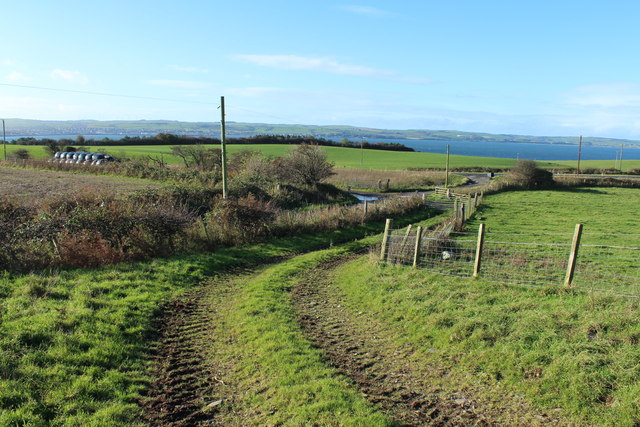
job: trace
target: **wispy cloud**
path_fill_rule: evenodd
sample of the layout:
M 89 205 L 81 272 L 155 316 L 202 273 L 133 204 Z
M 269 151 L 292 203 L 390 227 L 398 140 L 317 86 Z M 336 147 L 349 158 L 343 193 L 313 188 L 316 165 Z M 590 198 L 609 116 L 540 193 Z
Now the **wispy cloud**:
M 6 76 L 6 80 L 13 82 L 28 82 L 34 80 L 29 77 L 19 72 L 15 71 Z
M 8 66 L 16 66 L 17 64 L 17 62 L 11 59 L 4 59 L 2 62 L 3 65 Z
M 50 72 L 50 77 L 57 80 L 63 80 L 76 83 L 83 84 L 87 84 L 89 79 L 79 71 L 69 70 L 55 69 Z
M 342 75 L 363 76 L 390 76 L 394 74 L 389 71 L 363 66 L 342 63 L 332 58 L 324 57 L 312 57 L 293 55 L 262 55 L 241 54 L 233 56 L 233 58 L 240 61 L 250 63 L 261 66 L 285 70 L 300 70 L 322 72 Z
M 200 68 L 199 67 L 183 66 L 172 65 L 171 68 L 177 71 L 192 73 L 208 73 L 209 71 L 208 69 Z
M 604 84 L 596 84 L 577 87 L 565 95 L 565 101 L 569 106 L 578 107 L 594 107 L 607 108 L 630 107 L 640 107 L 640 84 L 636 83 L 606 83 Z
M 425 85 L 433 83 L 433 79 L 417 77 L 402 76 L 393 71 L 358 65 L 343 63 L 330 57 L 317 57 L 294 55 L 269 55 L 247 54 L 239 54 L 231 57 L 238 61 L 249 63 L 260 66 L 283 70 L 308 71 L 327 73 L 339 75 L 366 77 L 395 81 L 401 83 Z
M 388 12 L 378 8 L 369 6 L 359 5 L 342 5 L 338 7 L 341 9 L 355 14 L 367 16 L 379 16 L 388 15 Z
M 211 84 L 207 82 L 196 81 L 184 80 L 149 80 L 144 83 L 151 85 L 169 87 L 173 88 L 186 89 L 199 89 L 206 88 L 211 86 Z

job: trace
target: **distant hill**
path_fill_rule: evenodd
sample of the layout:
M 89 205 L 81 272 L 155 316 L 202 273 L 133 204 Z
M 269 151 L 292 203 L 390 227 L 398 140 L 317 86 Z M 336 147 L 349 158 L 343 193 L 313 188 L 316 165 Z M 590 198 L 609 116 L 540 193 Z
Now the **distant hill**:
M 243 137 L 266 134 L 289 135 L 307 135 L 336 140 L 347 138 L 352 140 L 367 139 L 394 139 L 457 140 L 472 141 L 537 143 L 544 144 L 578 144 L 578 137 L 536 136 L 466 132 L 451 130 L 424 130 L 420 129 L 400 130 L 379 129 L 349 126 L 328 126 L 227 122 L 227 134 L 231 137 Z M 115 121 L 82 120 L 78 121 L 47 121 L 20 119 L 6 119 L 7 136 L 82 135 L 86 136 L 115 135 L 143 136 L 161 133 L 171 133 L 180 135 L 203 136 L 218 136 L 220 131 L 220 123 L 210 122 L 189 122 L 162 120 Z M 640 145 L 640 141 L 621 139 L 593 137 L 583 137 L 583 145 Z

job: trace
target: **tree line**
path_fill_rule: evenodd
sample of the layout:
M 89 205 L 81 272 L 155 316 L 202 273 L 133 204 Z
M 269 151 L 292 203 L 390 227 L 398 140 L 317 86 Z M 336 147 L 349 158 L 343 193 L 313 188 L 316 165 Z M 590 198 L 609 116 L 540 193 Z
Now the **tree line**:
M 12 143 L 23 145 L 37 145 L 49 147 L 51 151 L 65 151 L 65 147 L 77 145 L 86 146 L 112 146 L 155 145 L 169 145 L 173 146 L 182 145 L 220 144 L 220 139 L 200 136 L 176 135 L 168 133 L 160 133 L 154 136 L 136 137 L 126 136 L 118 140 L 106 138 L 100 139 L 86 138 L 80 135 L 74 139 L 68 138 L 56 140 L 47 138 L 38 139 L 33 137 L 16 139 Z M 385 142 L 352 141 L 346 138 L 338 141 L 311 136 L 281 135 L 254 135 L 256 136 L 228 138 L 226 143 L 233 144 L 287 144 L 294 145 L 309 144 L 313 145 L 395 151 L 415 151 L 414 149 L 399 143 Z

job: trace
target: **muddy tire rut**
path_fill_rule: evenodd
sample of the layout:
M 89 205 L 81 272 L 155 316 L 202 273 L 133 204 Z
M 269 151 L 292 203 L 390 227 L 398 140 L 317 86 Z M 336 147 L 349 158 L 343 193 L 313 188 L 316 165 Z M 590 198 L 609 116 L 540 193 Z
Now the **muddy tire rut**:
M 213 419 L 216 411 L 215 406 L 206 406 L 212 402 L 210 396 L 215 395 L 219 386 L 215 379 L 215 373 L 209 364 L 205 363 L 199 343 L 212 323 L 210 307 L 206 300 L 209 288 L 199 288 L 170 303 L 164 308 L 162 317 L 158 319 L 160 334 L 152 359 L 155 369 L 154 380 L 143 403 L 144 421 L 153 426 L 167 426 L 214 425 Z
M 539 425 L 559 422 L 545 414 L 534 414 L 524 402 L 510 401 L 506 408 L 483 408 L 483 403 L 476 400 L 468 390 L 451 391 L 445 392 L 430 384 L 429 377 L 447 378 L 447 370 L 436 366 L 426 366 L 428 372 L 425 376 L 425 366 L 419 366 L 412 357 L 414 350 L 408 345 L 401 346 L 390 336 L 391 332 L 362 312 L 354 312 L 345 307 L 339 292 L 331 282 L 331 272 L 351 257 L 333 261 L 313 271 L 293 288 L 292 292 L 298 320 L 309 339 L 320 349 L 328 363 L 350 379 L 369 401 L 383 409 L 392 419 L 401 425 L 505 425 L 515 421 L 520 425 Z

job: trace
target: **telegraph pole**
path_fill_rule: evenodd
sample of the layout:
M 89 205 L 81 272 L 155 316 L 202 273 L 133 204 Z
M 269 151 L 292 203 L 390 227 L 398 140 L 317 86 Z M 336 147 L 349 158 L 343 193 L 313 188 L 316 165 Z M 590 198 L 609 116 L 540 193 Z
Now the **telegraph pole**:
M 582 140 L 582 136 L 580 136 L 579 141 L 578 157 L 577 168 L 577 174 L 580 174 L 580 170 L 581 152 Z
M 620 153 L 620 157 L 619 170 L 622 171 L 622 166 L 623 150 L 624 144 L 621 144 Z
M 225 117 L 225 111 L 224 96 L 221 96 L 220 102 L 221 116 L 221 151 L 222 173 L 223 197 L 226 200 L 228 197 L 227 174 L 226 155 L 226 140 Z
M 6 139 L 5 126 L 5 121 L 3 118 L 2 122 L 3 126 L 3 141 L 4 157 L 5 162 L 7 159 Z
M 447 144 L 446 161 L 446 165 L 445 170 L 446 168 L 445 184 L 445 188 L 448 188 L 449 184 L 449 166 L 450 150 L 450 146 L 451 145 Z

